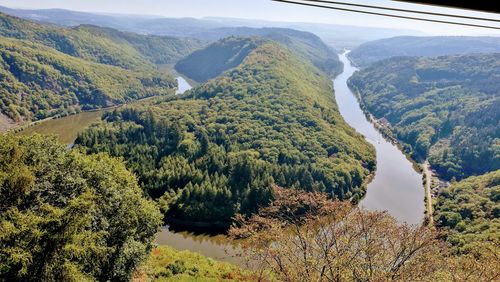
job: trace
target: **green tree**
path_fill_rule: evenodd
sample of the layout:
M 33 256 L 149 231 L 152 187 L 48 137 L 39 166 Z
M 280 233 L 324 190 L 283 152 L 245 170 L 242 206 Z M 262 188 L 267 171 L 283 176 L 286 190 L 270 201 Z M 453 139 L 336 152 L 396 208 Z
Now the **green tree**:
M 152 247 L 154 235 L 157 231 L 161 222 L 161 217 L 157 207 L 150 201 L 144 198 L 135 178 L 120 161 L 103 154 L 88 156 L 83 155 L 77 151 L 68 151 L 64 146 L 57 143 L 54 137 L 49 138 L 45 136 L 17 137 L 10 135 L 0 135 L 0 279 L 8 281 L 91 281 L 95 280 L 108 281 L 124 281 L 129 280 L 133 271 L 148 254 Z

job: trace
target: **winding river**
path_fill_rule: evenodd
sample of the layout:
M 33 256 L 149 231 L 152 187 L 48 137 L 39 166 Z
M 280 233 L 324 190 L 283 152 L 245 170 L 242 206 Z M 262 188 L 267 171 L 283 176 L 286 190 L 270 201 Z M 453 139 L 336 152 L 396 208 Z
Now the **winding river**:
M 339 56 L 344 65 L 344 72 L 334 80 L 335 95 L 341 114 L 350 125 L 366 137 L 368 141 L 375 146 L 377 157 L 377 170 L 373 180 L 368 186 L 366 197 L 361 202 L 361 206 L 370 210 L 386 210 L 400 221 L 415 224 L 421 222 L 424 216 L 424 191 L 422 185 L 421 175 L 414 170 L 412 164 L 396 146 L 385 140 L 382 136 L 366 118 L 361 109 L 356 98 L 347 85 L 347 79 L 357 70 L 350 63 L 345 54 Z M 217 236 L 199 235 L 188 232 L 172 232 L 166 227 L 156 235 L 156 241 L 158 245 L 168 245 L 179 250 L 188 250 L 198 252 L 211 258 L 238 264 L 242 264 L 242 259 L 236 256 L 239 248 L 222 235 Z M 63 143 L 71 143 L 75 140 L 77 132 L 100 119 L 101 111 L 89 113 L 83 113 L 76 115 L 47 121 L 24 130 L 21 134 L 42 133 L 57 134 Z M 175 94 L 181 94 L 192 88 L 184 78 L 178 77 L 178 88 Z
M 410 224 L 418 224 L 423 220 L 425 207 L 424 202 L 424 193 L 422 177 L 414 168 L 412 163 L 407 158 L 395 145 L 383 138 L 382 134 L 369 122 L 361 109 L 357 98 L 347 85 L 347 81 L 357 69 L 354 67 L 346 56 L 348 52 L 338 56 L 344 65 L 344 71 L 334 81 L 335 97 L 341 114 L 348 124 L 362 134 L 376 149 L 377 169 L 374 178 L 367 188 L 367 193 L 360 205 L 369 210 L 387 211 L 398 220 Z

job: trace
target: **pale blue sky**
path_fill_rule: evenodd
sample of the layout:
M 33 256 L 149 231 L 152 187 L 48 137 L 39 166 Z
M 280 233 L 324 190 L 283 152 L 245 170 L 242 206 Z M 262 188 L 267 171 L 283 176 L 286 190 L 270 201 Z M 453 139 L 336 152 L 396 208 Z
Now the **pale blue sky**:
M 197 18 L 208 17 L 227 17 L 297 22 L 312 22 L 366 26 L 399 28 L 420 30 L 430 34 L 449 34 L 453 35 L 460 34 L 477 35 L 488 34 L 500 36 L 500 31 L 463 27 L 450 25 L 429 23 L 366 15 L 307 7 L 274 2 L 269 0 L 83 0 L 0 0 L 0 5 L 21 8 L 60 8 L 81 11 L 111 13 L 154 15 L 169 17 L 193 17 Z M 428 10 L 435 12 L 448 12 L 458 14 L 481 16 L 500 19 L 500 15 L 475 12 L 463 10 L 429 7 L 395 2 L 388 0 L 357 0 L 352 2 L 395 7 Z

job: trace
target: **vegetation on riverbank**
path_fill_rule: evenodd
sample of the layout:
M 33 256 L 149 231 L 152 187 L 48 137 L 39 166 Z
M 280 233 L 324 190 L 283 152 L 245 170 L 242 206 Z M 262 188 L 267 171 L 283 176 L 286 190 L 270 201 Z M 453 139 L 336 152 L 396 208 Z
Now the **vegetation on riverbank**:
M 150 96 L 165 95 L 173 94 L 177 83 L 175 79 L 169 75 L 150 72 L 137 72 L 116 67 L 88 62 L 59 52 L 41 45 L 25 41 L 0 37 L 0 74 L 2 74 L 0 81 L 2 87 L 0 91 L 0 111 L 16 122 L 23 121 L 38 120 L 53 116 L 69 114 L 85 110 L 104 107 Z
M 449 246 L 440 239 L 441 235 L 430 227 L 401 225 L 386 212 L 366 211 L 347 202 L 330 201 L 325 194 L 303 192 L 284 189 L 278 189 L 276 199 L 269 206 L 261 208 L 258 212 L 250 217 L 239 216 L 238 225 L 232 228 L 230 233 L 237 238 L 246 237 L 242 242 L 243 254 L 256 268 L 254 272 L 264 279 L 270 270 L 279 281 L 493 281 L 499 277 L 498 265 L 500 261 L 498 244 L 479 244 L 459 255 L 450 251 Z
M 181 96 L 143 107 L 130 107 L 107 114 L 104 119 L 105 123 L 87 130 L 79 135 L 76 143 L 90 152 L 104 151 L 116 156 L 124 157 L 129 168 L 137 174 L 144 189 L 152 198 L 157 199 L 167 217 L 183 220 L 230 224 L 232 218 L 236 213 L 251 214 L 261 206 L 267 205 L 273 198 L 272 184 L 328 193 L 332 198 L 359 200 L 364 193 L 364 180 L 375 170 L 375 154 L 372 146 L 343 121 L 334 101 L 330 79 L 309 63 L 300 59 L 278 44 L 267 42 L 256 49 L 247 56 L 241 65 Z
M 499 246 L 500 242 L 499 233 L 500 235 L 500 170 L 479 176 L 467 178 L 459 182 L 454 183 L 449 187 L 442 190 L 435 204 L 435 213 L 436 223 L 438 227 L 443 228 L 449 231 L 447 239 L 454 247 L 457 252 L 467 252 L 476 245 L 485 242 L 490 242 Z
M 179 251 L 167 246 L 154 248 L 149 257 L 139 269 L 135 273 L 132 281 L 136 282 L 149 281 L 242 281 L 256 281 L 257 276 L 252 271 L 243 269 L 239 267 L 230 264 L 217 261 L 189 251 Z
M 428 156 L 431 164 L 441 177 L 448 180 L 454 177 L 460 179 L 472 175 L 479 175 L 499 168 L 498 137 L 496 133 L 500 118 L 500 100 L 497 94 L 500 87 L 497 79 L 500 61 L 500 54 L 481 54 L 441 57 L 436 59 L 418 58 L 396 58 L 387 60 L 360 71 L 355 74 L 350 81 L 350 86 L 360 93 L 362 99 L 367 108 L 375 117 L 387 119 L 392 130 L 399 139 L 405 142 L 407 147 L 417 159 L 424 159 Z
M 158 69 L 157 64 L 173 64 L 182 57 L 204 45 L 198 40 L 143 35 L 121 32 L 113 29 L 90 26 L 82 26 L 67 28 L 46 24 L 35 23 L 0 13 L 0 103 L 0 129 L 6 129 L 18 123 L 75 113 L 84 110 L 101 108 L 151 96 L 173 94 L 177 83 L 171 73 Z

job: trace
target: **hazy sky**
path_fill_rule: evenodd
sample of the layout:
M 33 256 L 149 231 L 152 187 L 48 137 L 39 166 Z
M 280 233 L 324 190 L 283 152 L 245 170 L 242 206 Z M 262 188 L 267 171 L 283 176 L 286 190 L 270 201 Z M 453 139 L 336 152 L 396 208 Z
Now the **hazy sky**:
M 398 28 L 420 30 L 430 34 L 460 34 L 477 35 L 488 34 L 500 36 L 500 31 L 494 30 L 471 28 L 442 24 L 422 22 L 366 15 L 279 3 L 268 0 L 42 0 L 0 0 L 0 5 L 18 8 L 60 8 L 81 11 L 111 13 L 154 15 L 169 17 L 193 17 L 197 18 L 208 17 L 227 17 L 297 22 L 314 22 L 351 25 Z M 352 1 L 346 0 L 346 2 L 352 2 L 412 9 L 429 10 L 435 12 L 447 12 L 457 14 L 479 16 L 500 19 L 500 15 L 461 10 L 432 7 L 394 2 L 389 0 L 364 0 Z

